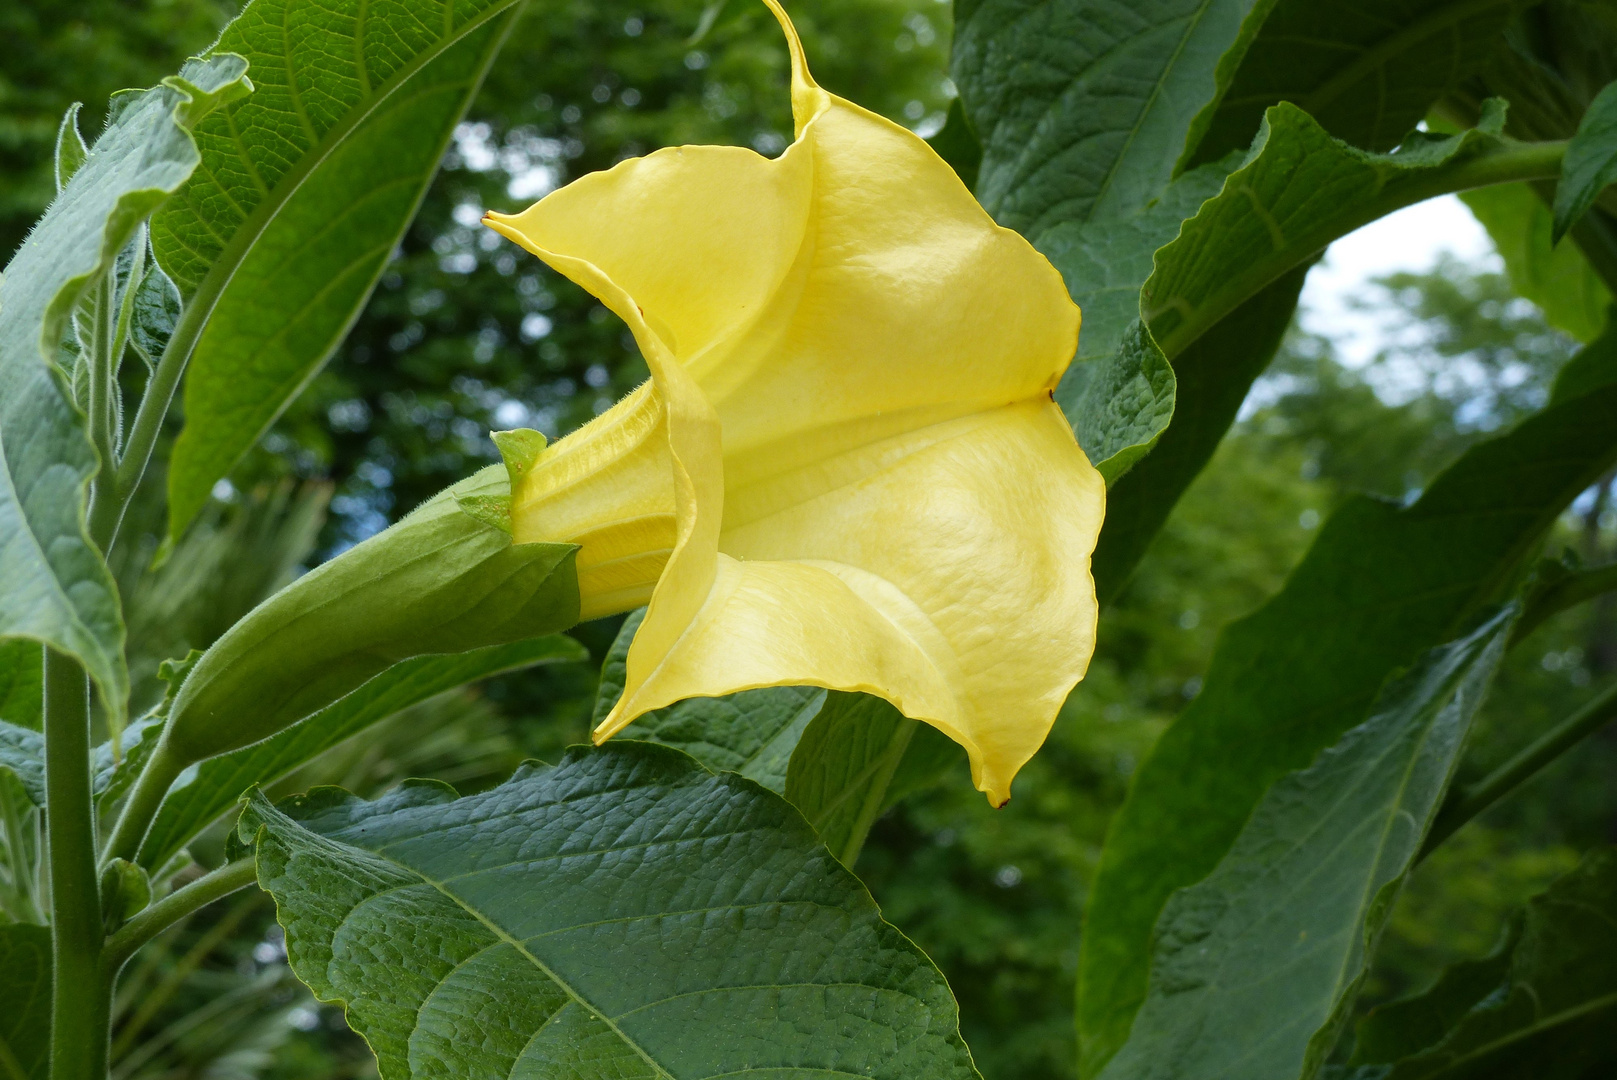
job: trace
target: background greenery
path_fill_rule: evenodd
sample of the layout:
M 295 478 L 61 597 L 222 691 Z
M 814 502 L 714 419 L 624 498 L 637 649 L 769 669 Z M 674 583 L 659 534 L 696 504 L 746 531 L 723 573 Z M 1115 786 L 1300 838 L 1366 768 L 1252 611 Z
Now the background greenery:
M 157 661 L 204 644 L 288 575 L 376 531 L 440 488 L 496 457 L 487 430 L 524 425 L 565 434 L 646 376 L 632 343 L 600 304 L 476 225 L 483 209 L 515 209 L 574 177 L 663 145 L 721 141 L 778 153 L 790 136 L 783 43 L 765 9 L 746 0 L 636 3 L 572 1 L 529 5 L 372 302 L 331 365 L 217 495 L 216 504 L 160 571 L 150 569 L 161 517 L 156 498 L 117 572 L 136 586 L 130 617 L 140 654 L 131 660 L 150 697 Z M 938 961 L 961 1000 L 963 1033 L 989 1080 L 1072 1076 L 1075 933 L 1108 818 L 1151 740 L 1197 691 L 1217 630 L 1273 593 L 1332 507 L 1351 490 L 1409 499 L 1468 445 L 1542 405 L 1552 374 L 1574 347 L 1498 275 L 1446 261 L 1427 274 L 1391 277 L 1361 299 L 1402 322 L 1396 345 L 1363 367 L 1345 367 L 1330 341 L 1294 330 L 1234 432 L 1180 505 L 1122 596 L 1105 612 L 1095 664 L 1004 811 L 991 812 L 963 778 L 917 797 L 878 821 L 858 867 L 888 916 Z M 256 893 L 206 911 L 175 931 L 124 980 L 117 1033 L 118 1076 L 358 1076 L 375 1068 L 335 1011 L 316 1007 L 288 973 L 266 897 Z M 1588 742 L 1456 838 L 1419 871 L 1400 902 L 1365 1005 L 1423 985 L 1448 961 L 1488 951 L 1511 908 L 1574 864 L 1576 851 L 1617 836 L 1617 741 L 1609 732 Z M 50 149 L 62 110 L 82 99 L 93 132 L 111 90 L 151 83 L 207 44 L 235 7 L 215 0 L 12 0 L 0 9 L 0 242 L 12 249 L 50 196 Z M 405 776 L 440 776 L 468 792 L 499 780 L 524 756 L 550 757 L 585 735 L 597 666 L 574 664 L 539 669 L 430 701 L 281 785 L 288 791 L 334 781 L 366 796 Z M 823 85 L 928 134 L 948 107 L 949 6 L 930 0 L 804 0 L 793 11 Z M 1549 623 L 1512 656 L 1482 715 L 1464 769 L 1483 773 L 1617 672 L 1617 602 L 1610 596 Z M 1608 480 L 1562 521 L 1560 543 L 1594 564 L 1617 556 L 1617 517 Z M 617 629 L 614 620 L 574 631 L 598 660 Z

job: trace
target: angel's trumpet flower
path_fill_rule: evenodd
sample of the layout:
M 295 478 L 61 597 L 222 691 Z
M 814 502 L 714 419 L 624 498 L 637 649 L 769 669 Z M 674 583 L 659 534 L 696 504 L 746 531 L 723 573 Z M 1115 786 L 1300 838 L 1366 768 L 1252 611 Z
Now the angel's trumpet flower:
M 662 150 L 577 180 L 517 216 L 490 214 L 485 221 L 591 292 L 631 327 L 653 380 L 574 434 L 512 466 L 511 522 L 516 541 L 575 541 L 584 618 L 650 603 L 628 656 L 625 693 L 594 734 L 602 742 L 645 712 L 685 699 L 774 685 L 809 684 L 876 695 L 954 738 L 968 751 L 975 783 L 996 806 L 1008 800 L 1013 776 L 1038 748 L 1091 656 L 1097 607 L 1088 565 L 1103 515 L 1104 487 L 1050 396 L 1075 350 L 1079 315 L 1055 269 L 1019 235 L 996 226 L 949 167 L 915 134 L 823 90 L 812 81 L 796 31 L 773 0 L 790 48 L 796 141 L 774 161 L 734 146 L 689 146 Z

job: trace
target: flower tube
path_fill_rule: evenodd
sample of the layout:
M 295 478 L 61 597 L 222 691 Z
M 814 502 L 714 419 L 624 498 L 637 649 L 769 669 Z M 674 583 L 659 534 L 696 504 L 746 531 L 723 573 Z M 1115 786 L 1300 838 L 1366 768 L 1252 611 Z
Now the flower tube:
M 628 655 L 625 693 L 593 735 L 602 742 L 641 714 L 682 699 L 774 685 L 808 684 L 878 695 L 966 748 L 977 787 L 1002 806 L 1015 773 L 1037 750 L 1092 654 L 1097 607 L 1088 562 L 1102 521 L 1105 489 L 1050 395 L 1075 352 L 1080 315 L 1055 269 L 1020 236 L 995 225 L 954 173 L 917 135 L 816 86 L 786 12 L 769 0 L 790 45 L 796 141 L 776 160 L 724 145 L 668 148 L 579 179 L 517 215 L 488 214 L 485 222 L 594 294 L 632 329 L 653 380 L 583 428 L 512 467 L 511 522 L 515 542 L 575 542 L 584 617 L 650 604 Z

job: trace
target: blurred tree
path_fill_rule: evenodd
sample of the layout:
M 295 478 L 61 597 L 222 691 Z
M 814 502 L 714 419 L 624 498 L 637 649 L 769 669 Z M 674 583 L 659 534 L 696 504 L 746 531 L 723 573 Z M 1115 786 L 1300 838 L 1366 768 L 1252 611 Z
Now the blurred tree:
M 57 131 L 65 110 L 76 100 L 86 105 L 79 124 L 88 139 L 103 125 L 108 97 L 118 89 L 147 86 L 177 69 L 186 57 L 207 47 L 239 5 L 225 0 L 155 0 L 136 4 L 125 0 L 7 0 L 0 8 L 0 248 L 8 259 L 54 194 L 52 163 Z

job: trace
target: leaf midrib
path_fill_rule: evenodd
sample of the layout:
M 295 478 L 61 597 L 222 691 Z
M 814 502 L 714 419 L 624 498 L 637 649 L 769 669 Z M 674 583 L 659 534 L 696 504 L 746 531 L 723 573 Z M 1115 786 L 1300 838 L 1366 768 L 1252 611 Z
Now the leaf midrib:
M 647 1051 L 625 1033 L 606 1012 L 589 1001 L 574 987 L 500 926 L 464 900 L 418 869 L 378 850 L 370 849 L 376 857 L 419 879 L 480 923 L 500 941 L 508 945 L 526 958 L 574 1002 L 588 1011 L 589 1015 L 603 1023 L 628 1047 L 650 1066 L 662 1080 L 676 1080 Z

